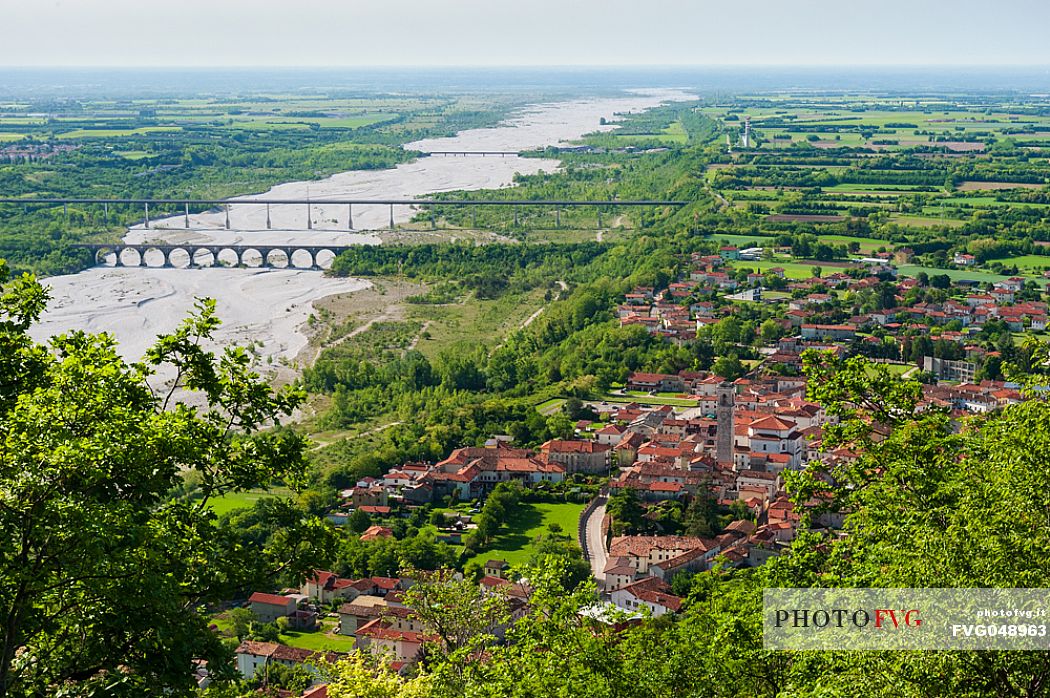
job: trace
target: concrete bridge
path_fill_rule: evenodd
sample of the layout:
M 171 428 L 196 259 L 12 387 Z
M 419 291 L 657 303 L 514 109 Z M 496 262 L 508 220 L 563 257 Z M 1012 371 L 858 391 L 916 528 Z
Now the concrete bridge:
M 196 268 L 222 265 L 238 267 L 265 268 L 322 269 L 339 253 L 350 248 L 346 246 L 265 245 L 155 244 L 135 244 L 116 243 L 112 244 L 79 244 L 72 246 L 90 251 L 96 264 L 104 265 L 108 256 L 113 255 L 116 267 Z
M 453 157 L 485 157 L 490 156 L 499 157 L 518 156 L 521 154 L 517 151 L 492 151 L 476 150 L 474 151 L 421 151 L 426 156 Z

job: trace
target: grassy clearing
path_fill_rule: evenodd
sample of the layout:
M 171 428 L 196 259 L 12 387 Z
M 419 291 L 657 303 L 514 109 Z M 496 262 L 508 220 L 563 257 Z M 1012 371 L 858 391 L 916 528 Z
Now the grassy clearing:
M 533 541 L 553 523 L 557 523 L 564 533 L 575 538 L 579 516 L 585 505 L 573 503 L 521 503 L 508 518 L 503 530 L 486 550 L 471 559 L 482 564 L 489 559 L 502 559 L 513 565 L 526 564 L 535 551 Z
M 442 305 L 407 305 L 405 311 L 406 317 L 426 324 L 426 329 L 420 338 L 416 348 L 431 359 L 449 347 L 467 344 L 492 346 L 501 342 L 506 335 L 522 326 L 525 320 L 544 304 L 544 291 L 539 288 L 524 294 L 507 294 L 495 300 L 478 300 L 472 297 L 458 303 Z
M 210 500 L 209 507 L 218 515 L 222 515 L 228 512 L 254 506 L 255 502 L 265 498 L 274 497 L 290 497 L 294 495 L 290 489 L 281 487 L 270 490 L 255 490 L 243 492 L 230 493 L 222 497 Z
M 286 645 L 303 649 L 320 651 L 348 652 L 354 649 L 355 638 L 338 634 L 338 622 L 326 619 L 321 622 L 321 630 L 314 632 L 287 631 L 281 634 L 280 639 Z

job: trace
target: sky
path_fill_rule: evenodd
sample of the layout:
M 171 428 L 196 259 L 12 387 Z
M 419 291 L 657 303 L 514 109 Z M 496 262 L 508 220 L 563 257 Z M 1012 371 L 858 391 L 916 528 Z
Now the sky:
M 881 0 L 863 3 L 847 0 L 535 0 L 1 0 L 0 66 L 291 66 L 736 65 L 1050 65 L 1050 1 L 1037 0 Z

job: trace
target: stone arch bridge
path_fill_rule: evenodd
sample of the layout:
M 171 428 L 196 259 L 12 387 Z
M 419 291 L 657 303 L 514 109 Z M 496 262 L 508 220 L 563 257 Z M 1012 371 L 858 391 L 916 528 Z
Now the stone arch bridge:
M 108 260 L 112 258 L 115 267 L 199 268 L 214 266 L 226 266 L 256 268 L 324 269 L 340 252 L 351 248 L 347 246 L 272 245 L 156 244 L 145 243 L 141 244 L 114 243 L 110 244 L 78 244 L 73 246 L 90 251 L 96 264 L 108 266 Z

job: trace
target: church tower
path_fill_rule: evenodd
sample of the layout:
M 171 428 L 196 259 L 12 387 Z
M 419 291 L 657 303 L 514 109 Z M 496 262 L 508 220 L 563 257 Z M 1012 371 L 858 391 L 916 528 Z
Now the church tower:
M 716 461 L 722 465 L 733 465 L 734 427 L 735 387 L 732 382 L 724 381 L 718 386 L 716 395 L 717 399 L 716 412 L 717 428 L 716 437 Z

